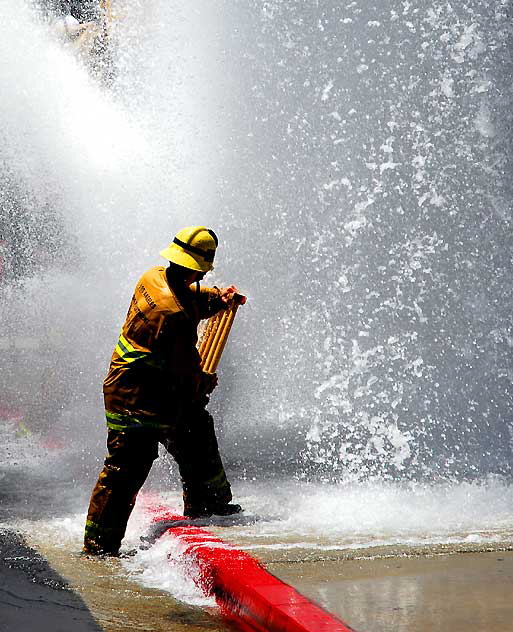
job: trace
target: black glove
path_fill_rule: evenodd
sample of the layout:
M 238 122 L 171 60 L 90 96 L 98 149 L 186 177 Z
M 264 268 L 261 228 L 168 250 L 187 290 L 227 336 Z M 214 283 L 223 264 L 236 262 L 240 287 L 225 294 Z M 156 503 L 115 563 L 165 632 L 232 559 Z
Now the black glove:
M 214 390 L 218 383 L 218 378 L 216 373 L 211 374 L 211 373 L 202 372 L 199 386 L 198 391 L 199 397 L 203 396 L 208 395 Z

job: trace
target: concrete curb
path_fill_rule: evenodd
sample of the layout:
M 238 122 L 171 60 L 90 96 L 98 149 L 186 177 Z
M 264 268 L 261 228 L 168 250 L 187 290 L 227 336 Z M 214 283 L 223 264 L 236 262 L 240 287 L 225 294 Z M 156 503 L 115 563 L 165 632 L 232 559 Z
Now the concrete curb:
M 256 559 L 224 542 L 205 529 L 193 525 L 183 517 L 155 508 L 156 515 L 153 522 L 157 538 L 167 533 L 179 540 L 182 546 L 181 556 L 183 560 L 197 568 L 196 583 L 207 596 L 214 596 L 223 616 L 245 632 L 355 632 L 352 628 L 299 593 L 292 587 L 272 575 Z

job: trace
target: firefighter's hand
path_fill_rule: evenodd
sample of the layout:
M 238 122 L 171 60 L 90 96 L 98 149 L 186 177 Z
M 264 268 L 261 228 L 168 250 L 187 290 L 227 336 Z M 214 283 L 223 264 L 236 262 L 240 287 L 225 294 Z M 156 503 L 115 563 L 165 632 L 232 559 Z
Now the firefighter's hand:
M 218 378 L 216 373 L 211 374 L 211 373 L 202 372 L 201 379 L 199 387 L 200 395 L 209 395 L 214 390 L 218 383 Z
M 244 295 L 240 294 L 239 290 L 234 285 L 230 285 L 230 286 L 226 288 L 222 288 L 220 291 L 220 296 L 221 300 L 227 304 L 231 302 L 234 297 L 237 296 L 237 300 L 241 305 L 245 304 L 247 299 Z

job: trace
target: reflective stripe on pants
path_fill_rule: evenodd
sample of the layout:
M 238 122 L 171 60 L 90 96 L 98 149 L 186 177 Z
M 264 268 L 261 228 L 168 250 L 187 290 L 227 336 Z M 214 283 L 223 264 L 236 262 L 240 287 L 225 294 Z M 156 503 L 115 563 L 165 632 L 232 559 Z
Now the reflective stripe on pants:
M 178 464 L 183 487 L 184 504 L 187 509 L 231 502 L 232 495 L 220 456 L 212 416 L 201 406 L 192 407 L 181 422 L 161 430 L 142 426 L 121 430 L 109 429 L 107 442 L 108 454 L 91 497 L 85 531 L 85 551 L 114 553 L 118 550 L 125 533 L 127 523 L 139 491 L 147 477 L 153 462 L 158 455 L 158 442 L 162 443 Z

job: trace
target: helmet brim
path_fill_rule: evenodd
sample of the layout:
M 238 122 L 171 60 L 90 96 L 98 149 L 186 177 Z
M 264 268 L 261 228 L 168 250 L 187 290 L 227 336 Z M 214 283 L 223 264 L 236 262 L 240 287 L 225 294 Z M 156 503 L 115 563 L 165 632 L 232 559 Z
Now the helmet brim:
M 159 252 L 161 256 L 171 262 L 179 266 L 192 270 L 200 272 L 208 272 L 214 269 L 213 262 L 200 262 L 181 248 L 173 243 L 166 248 Z

